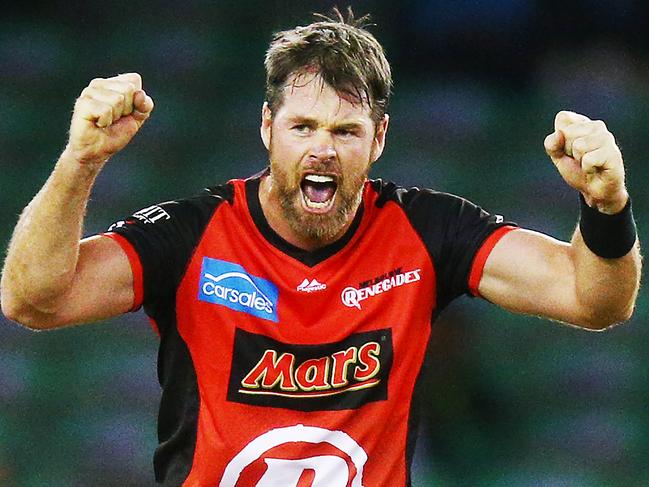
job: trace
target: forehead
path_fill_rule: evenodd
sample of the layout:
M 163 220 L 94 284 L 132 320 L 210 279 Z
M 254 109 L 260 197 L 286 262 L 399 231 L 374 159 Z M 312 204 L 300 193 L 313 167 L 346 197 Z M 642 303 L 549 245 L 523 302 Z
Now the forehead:
M 283 89 L 282 103 L 275 117 L 289 117 L 322 118 L 338 120 L 348 120 L 353 119 L 354 121 L 372 123 L 370 108 L 368 104 L 345 94 L 336 91 L 316 74 L 307 73 L 290 77 Z

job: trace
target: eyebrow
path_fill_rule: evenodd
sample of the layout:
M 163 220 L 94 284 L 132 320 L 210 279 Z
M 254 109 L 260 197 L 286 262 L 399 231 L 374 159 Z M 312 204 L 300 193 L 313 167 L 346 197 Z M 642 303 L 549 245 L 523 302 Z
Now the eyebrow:
M 313 117 L 297 115 L 289 118 L 288 119 L 289 124 L 303 124 L 313 126 L 318 126 L 319 122 L 315 119 Z M 343 121 L 342 122 L 334 124 L 333 129 L 345 129 L 349 130 L 358 129 L 363 129 L 364 125 L 361 121 Z

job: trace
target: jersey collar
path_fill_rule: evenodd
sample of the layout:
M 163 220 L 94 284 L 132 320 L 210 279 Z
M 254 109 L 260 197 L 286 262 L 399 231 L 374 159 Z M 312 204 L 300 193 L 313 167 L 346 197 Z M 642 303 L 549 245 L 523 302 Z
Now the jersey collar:
M 261 178 L 270 172 L 268 168 L 267 169 L 246 180 L 245 185 L 246 199 L 251 216 L 255 225 L 265 239 L 272 245 L 282 252 L 299 261 L 309 267 L 313 267 L 340 251 L 351 240 L 358 228 L 362 219 L 364 211 L 364 203 L 360 204 L 353 221 L 349 228 L 341 238 L 330 244 L 312 251 L 308 251 L 295 246 L 288 242 L 273 230 L 264 216 L 259 198 L 259 190 Z

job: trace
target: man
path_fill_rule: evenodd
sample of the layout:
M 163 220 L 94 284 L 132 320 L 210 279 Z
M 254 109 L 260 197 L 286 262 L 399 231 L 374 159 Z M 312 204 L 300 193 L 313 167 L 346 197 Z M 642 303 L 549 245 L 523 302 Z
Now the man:
M 384 149 L 389 118 L 385 112 L 391 88 L 391 72 L 380 44 L 360 25 L 340 17 L 277 33 L 266 56 L 267 88 L 260 133 L 269 154 L 270 168 L 255 176 L 218 186 L 191 198 L 150 206 L 113 225 L 107 233 L 80 240 L 84 211 L 94 181 L 107 159 L 127 145 L 153 111 L 153 100 L 143 91 L 141 77 L 134 73 L 93 80 L 75 103 L 68 144 L 48 181 L 25 210 L 15 229 L 2 275 L 2 312 L 33 329 L 48 329 L 111 317 L 143 306 L 161 334 L 159 372 L 163 389 L 159 421 L 159 441 L 154 462 L 157 481 L 163 485 L 212 486 L 391 486 L 408 484 L 416 421 L 417 380 L 435 316 L 459 294 L 474 294 L 513 311 L 543 316 L 586 329 L 601 330 L 631 317 L 639 284 L 640 260 L 620 151 L 603 123 L 569 111 L 556 114 L 554 131 L 545 139 L 545 149 L 565 181 L 582 195 L 582 218 L 570 244 L 520 228 L 453 195 L 367 180 L 368 171 Z

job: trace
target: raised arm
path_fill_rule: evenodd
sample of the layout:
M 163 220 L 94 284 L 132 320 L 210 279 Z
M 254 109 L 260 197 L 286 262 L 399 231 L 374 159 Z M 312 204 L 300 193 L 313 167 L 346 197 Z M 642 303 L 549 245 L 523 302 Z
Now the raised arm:
M 480 294 L 491 301 L 512 311 L 541 316 L 575 325 L 589 330 L 603 330 L 632 316 L 640 280 L 641 260 L 624 179 L 624 168 L 621 154 L 612 135 L 603 123 L 572 112 L 558 112 L 555 121 L 555 131 L 545 139 L 546 151 L 566 182 L 583 195 L 581 220 L 570 243 L 562 242 L 542 234 L 526 230 L 515 230 L 504 236 L 495 247 L 486 262 L 479 288 Z
M 106 318 L 128 311 L 133 302 L 132 275 L 128 259 L 118 244 L 107 237 L 94 237 L 80 241 L 87 202 L 96 177 L 108 159 L 128 144 L 153 110 L 153 101 L 142 89 L 142 79 L 136 72 L 105 79 L 95 79 L 85 88 L 76 102 L 72 118 L 68 143 L 46 183 L 25 209 L 19 219 L 10 242 L 2 274 L 0 294 L 3 313 L 9 318 L 33 329 L 45 329 Z

